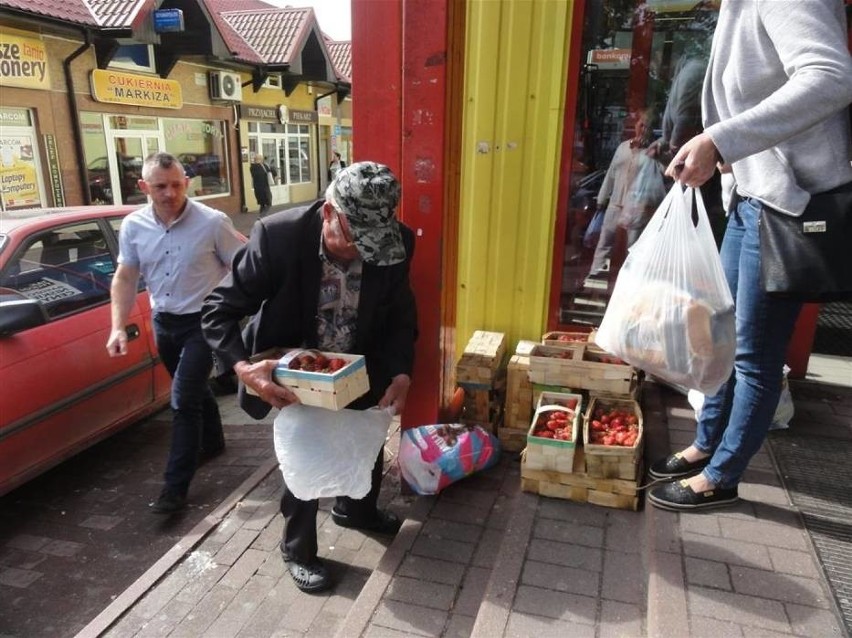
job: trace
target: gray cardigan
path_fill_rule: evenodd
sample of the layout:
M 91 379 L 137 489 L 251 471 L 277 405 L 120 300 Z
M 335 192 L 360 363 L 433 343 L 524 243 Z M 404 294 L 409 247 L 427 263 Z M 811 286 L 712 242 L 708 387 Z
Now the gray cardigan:
M 852 180 L 852 146 L 847 106 L 852 102 L 852 59 L 847 48 L 846 21 L 842 0 L 723 0 L 703 89 L 702 104 L 705 132 L 711 137 L 725 162 L 731 164 L 739 195 L 753 197 L 782 212 L 799 216 L 807 204 L 811 193 L 820 193 Z

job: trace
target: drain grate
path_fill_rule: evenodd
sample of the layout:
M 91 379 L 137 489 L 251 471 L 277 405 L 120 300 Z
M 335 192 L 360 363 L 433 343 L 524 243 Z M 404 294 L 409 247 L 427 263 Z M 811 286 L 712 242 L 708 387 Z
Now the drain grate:
M 806 528 L 812 539 L 819 559 L 845 623 L 847 631 L 852 636 L 852 493 L 847 489 L 852 482 L 852 441 L 811 436 L 807 437 L 785 432 L 770 437 L 772 450 L 793 503 L 802 514 Z

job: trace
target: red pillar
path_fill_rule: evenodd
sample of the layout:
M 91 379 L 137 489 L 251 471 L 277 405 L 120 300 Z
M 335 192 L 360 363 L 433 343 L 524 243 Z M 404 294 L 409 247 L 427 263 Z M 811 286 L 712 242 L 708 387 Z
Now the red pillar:
M 440 385 L 443 354 L 440 347 L 444 181 L 447 20 L 447 0 L 352 0 L 353 126 L 355 156 L 357 160 L 370 159 L 388 164 L 400 177 L 402 184 L 402 203 L 399 216 L 417 235 L 416 250 L 410 278 L 418 304 L 419 336 L 412 384 L 403 418 L 403 427 L 436 422 L 440 405 Z
M 787 352 L 787 365 L 791 368 L 788 377 L 794 379 L 800 379 L 806 376 L 809 360 L 814 339 L 819 311 L 821 306 L 817 304 L 804 304 L 796 324 Z

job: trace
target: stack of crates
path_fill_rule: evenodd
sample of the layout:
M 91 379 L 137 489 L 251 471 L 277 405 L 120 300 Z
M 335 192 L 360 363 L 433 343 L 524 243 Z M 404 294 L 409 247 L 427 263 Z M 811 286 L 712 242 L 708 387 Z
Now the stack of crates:
M 519 341 L 515 353 L 509 361 L 507 368 L 507 386 L 504 417 L 503 421 L 498 431 L 498 436 L 504 449 L 513 452 L 520 452 L 526 447 L 527 433 L 534 410 L 533 385 L 529 377 L 530 360 L 529 353 L 536 342 L 528 341 Z
M 506 353 L 506 338 L 504 333 L 477 330 L 473 334 L 456 366 L 456 384 L 463 389 L 465 394 L 461 420 L 465 423 L 479 425 L 496 435 L 501 418 L 506 386 L 506 369 L 504 361 Z
M 533 405 L 540 401 L 539 397 L 548 393 L 580 393 L 583 397 L 582 433 L 575 438 L 571 468 L 567 467 L 567 454 L 562 454 L 566 461 L 558 468 L 540 467 L 535 452 L 528 447 L 522 460 L 521 471 L 522 490 L 546 496 L 624 509 L 637 509 L 640 502 L 638 489 L 643 467 L 641 436 L 634 446 L 629 448 L 591 443 L 589 432 L 590 423 L 597 408 L 616 407 L 636 415 L 641 433 L 641 411 L 638 400 L 641 388 L 641 377 L 634 368 L 596 346 L 590 334 L 584 342 L 582 333 L 564 333 L 553 332 L 543 335 L 541 343 L 534 346 L 527 357 L 528 374 L 533 393 Z M 527 427 L 534 426 L 533 420 L 528 420 Z

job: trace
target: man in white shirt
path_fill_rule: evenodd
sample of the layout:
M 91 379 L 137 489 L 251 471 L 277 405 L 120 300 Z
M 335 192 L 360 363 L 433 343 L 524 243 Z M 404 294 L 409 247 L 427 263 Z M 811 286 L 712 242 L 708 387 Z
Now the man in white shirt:
M 145 159 L 138 187 L 151 199 L 148 205 L 130 214 L 123 220 L 119 235 L 119 264 L 111 285 L 112 327 L 106 346 L 111 357 L 127 354 L 126 324 L 137 294 L 139 278 L 143 276 L 151 301 L 155 335 L 160 356 L 173 379 L 171 397 L 173 413 L 172 443 L 165 473 L 165 485 L 153 508 L 155 512 L 168 514 L 184 509 L 189 485 L 201 456 L 210 457 L 222 452 L 225 445 L 218 405 L 207 382 L 213 365 L 212 353 L 201 332 L 201 309 L 204 298 L 229 270 L 232 257 L 245 241 L 226 214 L 187 198 L 188 178 L 181 163 L 169 153 L 155 153 Z

